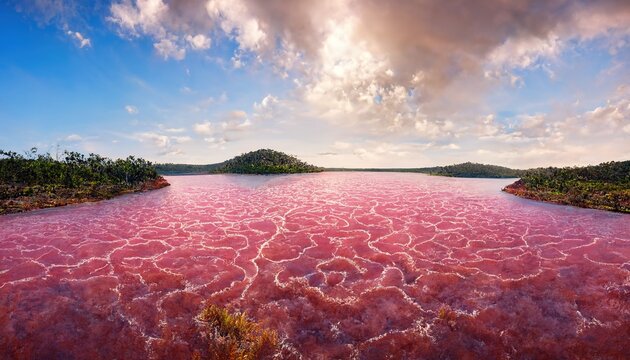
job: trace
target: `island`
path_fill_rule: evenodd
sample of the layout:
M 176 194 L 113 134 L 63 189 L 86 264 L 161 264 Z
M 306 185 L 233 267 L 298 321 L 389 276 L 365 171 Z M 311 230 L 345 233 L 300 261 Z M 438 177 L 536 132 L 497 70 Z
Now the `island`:
M 157 173 L 152 163 L 140 158 L 130 156 L 125 159 L 112 160 L 96 154 L 83 155 L 77 152 L 64 152 L 59 159 L 55 159 L 49 154 L 37 154 L 37 148 L 33 148 L 24 155 L 9 151 L 0 150 L 0 215 L 42 208 L 54 207 L 77 203 L 97 201 L 128 193 L 158 189 L 169 186 L 168 182 Z
M 612 161 L 593 166 L 560 168 L 554 167 L 531 169 L 524 172 L 519 180 L 505 187 L 503 191 L 525 198 L 553 203 L 569 205 L 580 207 L 607 210 L 626 213 L 630 213 L 630 161 L 622 161 L 618 162 Z
M 215 174 L 285 174 L 308 173 L 320 172 L 324 169 L 304 162 L 293 156 L 277 151 L 269 149 L 260 149 L 255 151 L 249 152 L 238 156 L 219 164 L 209 172 Z

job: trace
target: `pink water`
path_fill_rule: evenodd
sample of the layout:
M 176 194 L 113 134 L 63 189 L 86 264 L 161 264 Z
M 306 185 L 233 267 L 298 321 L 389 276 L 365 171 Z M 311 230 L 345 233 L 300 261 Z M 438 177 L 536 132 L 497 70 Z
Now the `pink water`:
M 125 196 L 107 201 L 0 217 L 0 358 L 101 359 L 188 358 L 199 343 L 194 318 L 205 301 L 243 310 L 284 337 L 284 356 L 324 359 L 331 358 L 623 358 L 630 353 L 630 215 L 538 203 L 499 192 L 510 180 L 455 179 L 403 173 L 324 173 L 286 176 L 197 176 L 168 178 L 171 187 L 147 193 Z

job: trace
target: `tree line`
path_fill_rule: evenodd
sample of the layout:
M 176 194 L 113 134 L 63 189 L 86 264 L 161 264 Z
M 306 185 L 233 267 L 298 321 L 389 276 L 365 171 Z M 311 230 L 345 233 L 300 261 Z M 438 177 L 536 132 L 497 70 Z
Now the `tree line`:
M 69 151 L 64 151 L 60 159 L 54 159 L 49 153 L 39 154 L 36 147 L 22 154 L 11 151 L 0 150 L 0 182 L 4 184 L 32 186 L 37 185 L 55 185 L 70 188 L 76 188 L 91 184 L 105 184 L 131 186 L 149 180 L 157 179 L 158 175 L 152 163 L 141 158 L 130 156 L 125 159 L 114 160 L 91 153 L 87 156 L 77 152 Z
M 593 166 L 555 168 L 557 167 L 540 168 L 527 170 L 522 176 L 520 180 L 508 186 L 504 190 L 523 197 L 539 200 L 590 208 L 595 208 L 630 213 L 630 161 L 622 161 L 620 162 L 608 162 Z
M 545 189 L 563 192 L 573 189 L 580 183 L 586 183 L 595 190 L 601 187 L 609 187 L 613 186 L 626 189 L 630 188 L 630 161 L 614 162 L 607 162 L 592 166 L 576 167 L 568 167 L 560 168 L 554 167 L 531 169 L 527 171 L 523 174 L 522 179 L 530 189 Z

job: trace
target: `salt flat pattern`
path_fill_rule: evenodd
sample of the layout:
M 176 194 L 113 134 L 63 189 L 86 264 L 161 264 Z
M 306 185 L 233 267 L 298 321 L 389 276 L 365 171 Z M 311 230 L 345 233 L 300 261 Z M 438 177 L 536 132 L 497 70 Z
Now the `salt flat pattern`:
M 630 335 L 630 219 L 628 215 L 538 203 L 499 192 L 511 180 L 455 179 L 403 173 L 323 173 L 285 176 L 238 176 L 226 175 L 169 177 L 170 188 L 100 202 L 0 217 L 0 353 L 1 357 L 65 358 L 188 358 L 201 341 L 196 334 L 194 317 L 206 301 L 247 311 L 252 317 L 284 336 L 285 356 L 299 358 L 459 358 L 467 356 L 493 358 L 549 356 L 555 358 L 591 357 L 616 358 L 630 353 L 627 342 Z

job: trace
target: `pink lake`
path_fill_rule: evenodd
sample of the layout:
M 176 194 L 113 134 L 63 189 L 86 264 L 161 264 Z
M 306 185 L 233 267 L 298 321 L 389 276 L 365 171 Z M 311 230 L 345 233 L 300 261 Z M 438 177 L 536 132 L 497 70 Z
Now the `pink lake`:
M 623 359 L 630 353 L 630 215 L 539 203 L 500 192 L 512 180 L 442 178 L 410 173 L 323 173 L 285 176 L 247 176 L 227 175 L 168 177 L 171 187 L 147 193 L 133 194 L 106 201 L 0 217 L 0 358 L 49 359 L 189 359 L 200 342 L 195 335 L 195 317 L 206 301 L 243 311 L 284 337 L 284 357 L 311 359 L 381 359 L 578 358 Z

